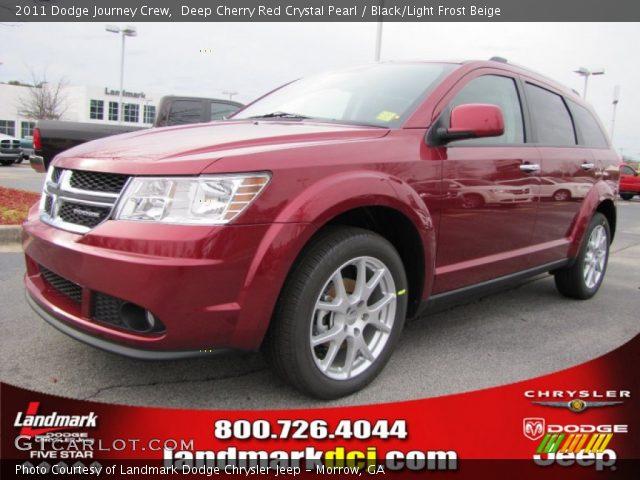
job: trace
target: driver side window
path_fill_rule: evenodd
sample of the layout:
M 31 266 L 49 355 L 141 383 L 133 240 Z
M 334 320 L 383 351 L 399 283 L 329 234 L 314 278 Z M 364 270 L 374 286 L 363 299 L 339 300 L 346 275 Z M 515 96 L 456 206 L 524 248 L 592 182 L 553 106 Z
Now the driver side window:
M 457 106 L 465 104 L 492 104 L 500 107 L 504 118 L 504 134 L 496 137 L 473 139 L 450 142 L 451 146 L 510 144 L 521 144 L 525 142 L 523 118 L 520 100 L 515 82 L 512 78 L 494 75 L 484 75 L 471 80 L 456 96 L 449 105 L 446 111 L 447 123 L 452 109 Z

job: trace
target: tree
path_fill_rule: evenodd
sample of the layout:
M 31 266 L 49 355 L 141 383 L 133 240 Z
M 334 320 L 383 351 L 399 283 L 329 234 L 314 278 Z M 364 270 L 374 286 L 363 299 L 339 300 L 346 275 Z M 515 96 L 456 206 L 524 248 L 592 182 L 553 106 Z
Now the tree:
M 59 119 L 64 115 L 68 108 L 67 96 L 65 90 L 69 83 L 63 78 L 55 82 L 48 82 L 45 73 L 38 75 L 32 71 L 31 76 L 32 80 L 31 85 L 27 85 L 28 93 L 20 98 L 18 108 L 19 114 L 24 117 L 38 120 L 41 119 L 51 119 L 55 120 Z

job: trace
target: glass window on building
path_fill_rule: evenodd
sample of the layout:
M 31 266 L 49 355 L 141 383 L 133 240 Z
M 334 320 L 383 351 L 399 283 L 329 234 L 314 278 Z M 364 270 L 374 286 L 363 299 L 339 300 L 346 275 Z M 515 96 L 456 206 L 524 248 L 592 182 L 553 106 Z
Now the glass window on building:
M 102 120 L 104 117 L 104 100 L 95 100 L 91 99 L 90 102 L 90 119 Z
M 118 121 L 118 116 L 119 104 L 116 102 L 111 102 L 111 100 L 108 104 L 108 119 L 111 121 Z
M 124 122 L 134 123 L 138 123 L 139 119 L 139 104 L 124 104 L 123 112 L 125 117 L 123 118 Z
M 15 138 L 15 121 L 5 120 L 0 120 L 0 133 L 7 135 L 14 136 Z
M 21 124 L 21 138 L 22 138 L 33 135 L 33 131 L 35 127 L 35 122 L 22 121 Z
M 156 107 L 152 105 L 145 105 L 144 108 L 144 119 L 143 123 L 148 124 L 153 124 L 155 120 L 156 111 Z

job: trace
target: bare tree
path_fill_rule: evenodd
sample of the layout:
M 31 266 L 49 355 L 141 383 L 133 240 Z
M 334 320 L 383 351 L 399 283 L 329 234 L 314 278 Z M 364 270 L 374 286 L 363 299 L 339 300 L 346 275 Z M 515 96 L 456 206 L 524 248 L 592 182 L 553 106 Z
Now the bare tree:
M 65 89 L 69 83 L 63 78 L 55 82 L 51 82 L 47 81 L 46 73 L 39 75 L 32 71 L 31 74 L 31 85 L 28 86 L 28 92 L 23 96 L 19 100 L 18 110 L 20 115 L 32 119 L 60 119 L 68 109 L 68 104 Z

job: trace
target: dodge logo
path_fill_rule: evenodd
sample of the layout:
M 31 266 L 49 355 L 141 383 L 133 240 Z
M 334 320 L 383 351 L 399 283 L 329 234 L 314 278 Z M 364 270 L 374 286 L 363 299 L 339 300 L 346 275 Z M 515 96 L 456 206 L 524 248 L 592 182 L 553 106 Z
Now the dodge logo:
M 540 438 L 544 435 L 545 429 L 545 418 L 523 418 L 523 432 L 524 436 L 531 440 L 536 440 Z

